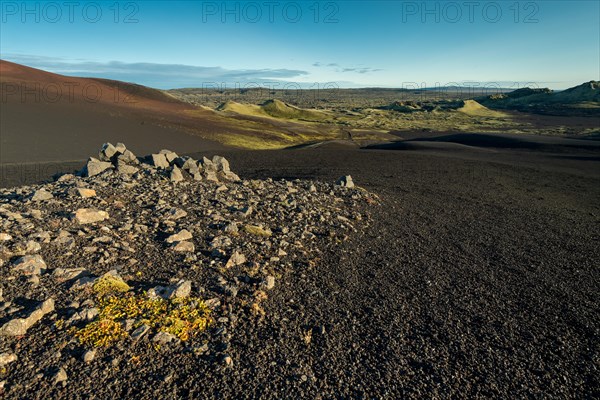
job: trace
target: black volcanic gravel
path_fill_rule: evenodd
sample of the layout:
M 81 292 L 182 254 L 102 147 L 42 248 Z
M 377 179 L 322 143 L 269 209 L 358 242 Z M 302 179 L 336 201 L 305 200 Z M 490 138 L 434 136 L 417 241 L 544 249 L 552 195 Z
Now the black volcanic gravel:
M 130 364 L 128 351 L 106 351 L 103 369 L 84 364 L 69 375 L 68 385 L 41 391 L 23 391 L 22 398 L 278 398 L 282 399 L 377 398 L 588 398 L 600 398 L 599 314 L 600 154 L 573 149 L 556 154 L 507 149 L 488 153 L 383 151 L 330 148 L 269 152 L 234 152 L 224 154 L 241 178 L 315 179 L 331 182 L 342 174 L 352 174 L 355 183 L 380 196 L 382 205 L 370 207 L 369 229 L 364 235 L 350 234 L 344 242 L 323 242 L 323 251 L 293 269 L 263 303 L 266 319 L 241 318 L 227 350 L 234 362 L 227 368 L 220 360 L 172 349 L 162 352 L 138 350 L 139 362 Z

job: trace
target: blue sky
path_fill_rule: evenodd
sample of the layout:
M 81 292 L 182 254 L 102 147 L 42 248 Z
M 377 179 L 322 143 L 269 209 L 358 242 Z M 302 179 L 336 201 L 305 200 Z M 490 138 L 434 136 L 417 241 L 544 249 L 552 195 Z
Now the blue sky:
M 475 85 L 497 84 L 504 87 L 517 87 L 527 84 L 562 89 L 591 80 L 600 80 L 600 2 L 596 1 L 398 1 L 192 1 L 174 2 L 152 1 L 112 1 L 43 2 L 1 1 L 0 58 L 68 75 L 95 76 L 130 81 L 160 88 L 195 87 L 222 85 L 229 87 L 258 85 L 280 87 L 294 85 L 320 87 L 329 84 L 341 87 L 377 86 L 394 87 L 434 86 L 470 82 Z

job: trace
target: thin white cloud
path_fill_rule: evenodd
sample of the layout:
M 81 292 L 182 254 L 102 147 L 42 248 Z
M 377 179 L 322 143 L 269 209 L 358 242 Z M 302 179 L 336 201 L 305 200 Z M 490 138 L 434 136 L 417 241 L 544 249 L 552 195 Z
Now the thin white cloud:
M 3 54 L 2 59 L 60 74 L 69 75 L 105 78 L 138 83 L 152 87 L 165 88 L 200 87 L 213 84 L 243 85 L 273 81 L 278 82 L 287 82 L 295 78 L 305 77 L 310 74 L 304 70 L 281 69 L 227 69 L 220 67 L 195 66 L 179 64 L 138 63 L 127 63 L 116 61 L 107 62 L 77 61 L 60 58 L 17 54 Z
M 382 69 L 379 69 L 361 66 L 357 67 L 343 67 L 336 63 L 328 63 L 316 62 L 311 65 L 320 68 L 329 68 L 333 69 L 337 72 L 342 73 L 352 72 L 361 74 L 365 74 L 374 72 L 383 71 Z

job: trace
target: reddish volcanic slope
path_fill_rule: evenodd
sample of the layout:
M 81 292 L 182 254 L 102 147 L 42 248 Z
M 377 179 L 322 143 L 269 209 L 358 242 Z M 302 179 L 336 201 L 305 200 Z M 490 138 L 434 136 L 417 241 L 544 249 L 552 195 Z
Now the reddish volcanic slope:
M 2 60 L 0 60 L 0 82 L 2 86 L 2 102 L 33 102 L 87 104 L 89 105 L 117 107 L 141 110 L 150 110 L 163 112 L 177 112 L 194 108 L 158 90 L 139 85 L 104 79 L 71 77 L 56 74 L 32 68 Z
M 208 139 L 219 133 L 243 134 L 244 133 L 210 110 L 201 109 L 180 101 L 162 91 L 134 84 L 103 79 L 64 76 L 0 60 L 0 163 L 12 163 L 82 159 L 91 154 L 105 141 L 122 141 L 142 155 L 165 147 L 180 152 L 213 151 L 224 146 Z

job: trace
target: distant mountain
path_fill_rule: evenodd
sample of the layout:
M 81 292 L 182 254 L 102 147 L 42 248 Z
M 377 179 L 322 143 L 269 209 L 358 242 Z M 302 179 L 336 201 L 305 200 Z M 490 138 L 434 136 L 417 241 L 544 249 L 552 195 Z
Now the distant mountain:
M 314 121 L 322 121 L 328 118 L 327 114 L 321 111 L 305 109 L 297 107 L 276 99 L 270 99 L 259 105 L 235 102 L 230 100 L 217 107 L 217 111 L 227 112 L 242 115 L 260 117 Z
M 547 88 L 540 89 L 526 88 L 519 89 L 505 94 L 496 94 L 489 96 L 481 97 L 475 99 L 480 103 L 490 108 L 501 109 L 510 109 L 519 111 L 553 115 L 600 116 L 600 82 L 596 81 L 591 81 L 563 91 L 553 91 Z
M 600 107 L 600 82 L 596 81 L 591 81 L 580 85 L 554 94 L 554 100 L 562 103 L 571 102 L 575 103 L 582 102 L 597 102 Z

